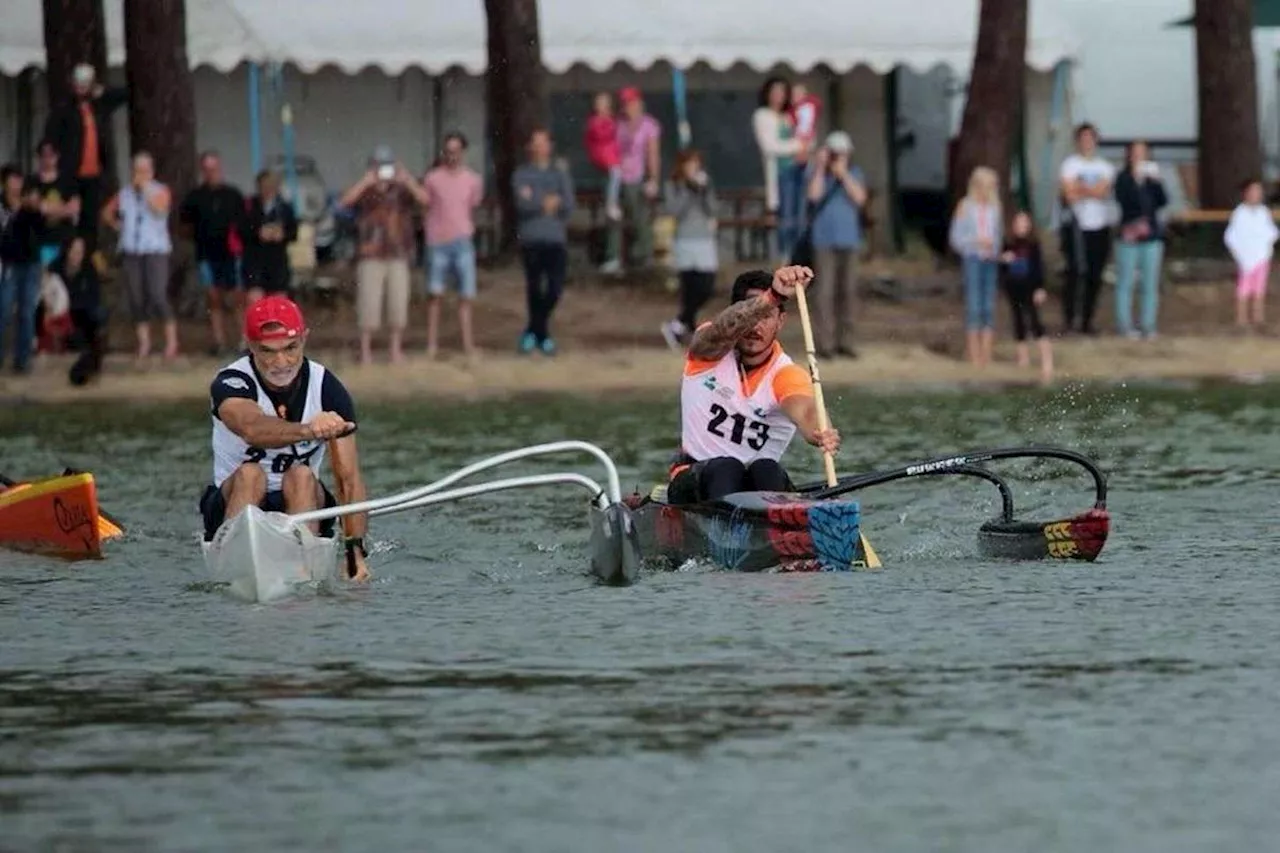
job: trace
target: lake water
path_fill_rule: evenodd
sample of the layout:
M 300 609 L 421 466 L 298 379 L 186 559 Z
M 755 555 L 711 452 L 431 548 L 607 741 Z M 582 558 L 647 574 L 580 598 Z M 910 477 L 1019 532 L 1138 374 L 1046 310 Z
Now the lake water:
M 818 575 L 737 575 L 701 567 L 647 575 L 631 589 L 599 588 L 584 575 L 586 529 L 578 491 L 510 494 L 374 520 L 371 587 L 248 606 L 201 582 L 196 499 L 210 473 L 206 407 L 14 408 L 0 412 L 0 470 L 28 477 L 77 466 L 97 472 L 103 505 L 131 527 L 103 562 L 71 565 L 0 551 L 0 851 L 626 850 L 1151 851 L 1274 849 L 1280 829 L 1280 584 L 1277 580 L 1280 387 L 1118 387 L 1081 391 L 883 395 L 830 391 L 833 418 L 847 436 L 839 465 L 844 474 L 973 447 L 1046 442 L 1093 454 L 1110 477 L 1113 536 L 1097 564 L 1018 564 L 979 560 L 973 533 L 997 505 L 987 484 L 945 480 L 894 484 L 862 493 L 866 529 L 885 563 L 885 571 Z M 559 437 L 593 440 L 616 457 L 626 490 L 659 476 L 676 437 L 671 400 L 551 398 L 501 403 L 363 407 L 359 445 L 373 495 L 429 481 L 479 456 Z M 1061 464 L 1009 463 L 1021 516 L 1052 518 L 1091 505 L 1089 479 Z M 789 457 L 798 477 L 820 478 L 820 460 L 799 442 Z M 566 468 L 563 459 L 520 465 L 526 473 Z M 602 478 L 589 459 L 568 466 Z

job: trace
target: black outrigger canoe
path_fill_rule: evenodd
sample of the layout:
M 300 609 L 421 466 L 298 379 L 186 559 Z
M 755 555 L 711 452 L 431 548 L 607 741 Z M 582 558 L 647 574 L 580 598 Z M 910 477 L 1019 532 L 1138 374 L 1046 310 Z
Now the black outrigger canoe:
M 985 557 L 1015 560 L 1095 560 L 1105 544 L 1111 524 L 1106 506 L 1106 478 L 1091 460 L 1075 452 L 1055 447 L 1038 446 L 977 451 L 925 460 L 910 465 L 846 477 L 830 487 L 824 482 L 805 485 L 790 493 L 748 492 L 730 495 L 721 501 L 679 506 L 666 503 L 662 486 L 648 496 L 634 495 L 593 521 L 592 573 L 610 585 L 634 582 L 641 564 L 670 569 L 690 559 L 708 560 L 730 570 L 837 571 L 879 567 L 879 560 L 863 532 L 860 503 L 845 496 L 868 487 L 916 477 L 962 476 L 983 479 L 996 486 L 1001 496 L 1001 515 L 982 524 L 977 531 L 978 550 Z M 1094 507 L 1077 515 L 1050 521 L 1017 520 L 1010 486 L 983 464 L 1013 458 L 1050 458 L 1082 466 L 1095 481 Z M 627 559 L 605 558 L 603 549 L 616 546 L 618 537 L 625 539 Z

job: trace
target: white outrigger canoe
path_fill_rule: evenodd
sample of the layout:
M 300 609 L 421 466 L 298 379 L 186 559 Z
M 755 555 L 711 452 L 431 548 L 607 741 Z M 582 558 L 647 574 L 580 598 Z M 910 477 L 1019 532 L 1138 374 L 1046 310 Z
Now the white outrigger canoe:
M 580 441 L 562 441 L 522 448 L 480 460 L 430 484 L 384 498 L 291 515 L 263 511 L 254 505 L 224 522 L 211 541 L 202 543 L 203 556 L 211 581 L 227 584 L 231 595 L 250 602 L 270 602 L 289 595 L 300 586 L 342 582 L 347 576 L 345 551 L 340 537 L 319 537 L 306 524 L 362 512 L 378 516 L 491 493 L 515 489 L 566 484 L 581 486 L 593 494 L 589 506 L 591 570 L 596 577 L 615 583 L 632 583 L 640 569 L 640 554 L 630 513 L 623 504 L 618 473 L 612 459 L 596 445 Z M 568 452 L 584 452 L 596 457 L 607 470 L 607 489 L 582 474 L 571 472 L 516 477 L 451 488 L 455 483 L 483 471 L 525 458 Z

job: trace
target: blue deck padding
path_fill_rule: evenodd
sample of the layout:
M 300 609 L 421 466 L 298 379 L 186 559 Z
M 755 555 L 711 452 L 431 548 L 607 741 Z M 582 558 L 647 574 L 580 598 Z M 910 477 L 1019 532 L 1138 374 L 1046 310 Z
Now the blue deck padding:
M 860 503 L 856 501 L 841 501 L 831 500 L 816 503 L 807 509 L 808 525 L 817 558 L 825 571 L 851 571 L 853 563 L 857 557 L 857 550 L 860 533 Z

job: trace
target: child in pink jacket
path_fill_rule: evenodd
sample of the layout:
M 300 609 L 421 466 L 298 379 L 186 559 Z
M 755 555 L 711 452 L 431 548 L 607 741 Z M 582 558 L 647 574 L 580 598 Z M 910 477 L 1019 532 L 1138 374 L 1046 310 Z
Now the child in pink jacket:
M 593 100 L 593 114 L 587 121 L 584 136 L 585 148 L 589 158 L 594 165 L 609 174 L 606 189 L 606 216 L 612 220 L 619 220 L 621 216 L 619 198 L 621 178 L 620 159 L 620 149 L 617 137 L 617 123 L 613 114 L 612 96 L 607 92 L 598 92 Z

